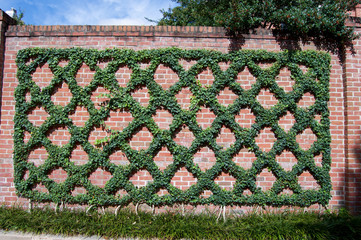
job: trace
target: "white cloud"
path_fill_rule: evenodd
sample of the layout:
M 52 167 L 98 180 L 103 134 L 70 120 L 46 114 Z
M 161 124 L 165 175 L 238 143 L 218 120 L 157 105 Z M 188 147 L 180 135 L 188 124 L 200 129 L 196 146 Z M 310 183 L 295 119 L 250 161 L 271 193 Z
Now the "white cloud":
M 40 25 L 149 25 L 153 24 L 145 19 L 145 17 L 155 20 L 161 19 L 160 9 L 167 9 L 176 6 L 176 3 L 171 0 L 86 0 L 88 1 L 80 0 L 39 0 L 35 1 L 27 0 L 0 0 L 0 5 L 3 10 L 9 10 L 11 6 L 17 9 L 21 8 L 24 12 L 24 19 L 27 24 Z
M 46 16 L 44 20 L 46 25 L 55 20 L 61 22 L 52 24 L 87 25 L 151 25 L 152 23 L 146 20 L 145 17 L 152 19 L 157 19 L 161 18 L 161 13 L 158 11 L 163 8 L 168 8 L 173 2 L 170 0 L 142 0 L 138 1 L 120 0 L 94 0 L 82 1 L 76 0 L 70 1 L 63 1 L 63 5 L 57 5 L 55 12 Z
M 108 19 L 104 19 L 99 21 L 99 25 L 149 25 L 148 21 L 145 18 L 144 20 L 136 18 L 110 18 Z
M 131 1 L 130 8 L 132 10 L 133 10 L 137 12 L 145 12 L 145 11 L 150 9 L 151 5 L 150 7 L 150 1 L 148 0 L 143 0 L 141 1 Z

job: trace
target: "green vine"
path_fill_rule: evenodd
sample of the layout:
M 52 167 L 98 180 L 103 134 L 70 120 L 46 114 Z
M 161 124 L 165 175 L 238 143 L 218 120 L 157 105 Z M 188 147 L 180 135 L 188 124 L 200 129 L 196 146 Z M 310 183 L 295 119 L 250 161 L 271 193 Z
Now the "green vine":
M 100 206 L 125 206 L 132 202 L 158 206 L 180 203 L 197 205 L 212 204 L 224 206 L 237 205 L 308 206 L 315 203 L 326 205 L 330 198 L 331 183 L 329 173 L 331 161 L 328 100 L 329 92 L 330 56 L 326 53 L 313 51 L 275 52 L 244 50 L 228 53 L 204 50 L 184 50 L 172 48 L 135 51 L 127 49 L 116 49 L 100 50 L 75 48 L 65 49 L 51 49 L 29 48 L 18 52 L 16 61 L 18 69 L 17 76 L 19 83 L 15 92 L 16 108 L 14 134 L 14 152 L 15 184 L 18 194 L 33 201 L 95 205 Z M 103 149 L 95 148 L 88 140 L 90 133 L 108 118 L 111 110 L 128 110 L 134 119 L 123 131 L 113 131 L 110 137 L 100 140 Z M 154 73 L 160 64 L 170 67 L 179 77 L 179 81 L 166 90 L 154 81 Z M 146 127 L 154 136 L 148 149 L 140 151 L 132 150 L 128 140 L 142 127 Z M 213 167 L 203 172 L 193 160 L 193 155 L 205 145 L 213 150 L 217 160 Z M 182 166 L 186 168 L 198 181 L 187 190 L 183 191 L 171 185 L 171 179 Z M 49 85 L 41 90 L 31 78 L 38 67 L 47 63 L 54 76 Z M 270 127 L 277 139 L 269 153 L 262 151 L 254 141 L 265 127 Z M 47 137 L 49 130 L 64 125 L 71 135 L 69 142 L 61 147 L 53 144 Z M 64 107 L 55 105 L 51 100 L 51 96 L 64 81 L 72 93 L 71 101 Z M 250 169 L 243 169 L 231 160 L 243 148 L 248 148 L 257 158 Z M 168 130 L 159 129 L 152 117 L 160 107 L 168 110 L 174 117 Z M 275 82 L 281 68 L 289 68 L 295 83 L 292 91 L 286 92 Z M 256 177 L 264 169 L 269 169 L 277 179 L 270 190 L 262 191 L 256 184 Z M 162 172 L 152 160 L 164 145 L 171 152 L 174 161 Z M 203 129 L 197 124 L 196 115 L 202 106 L 207 106 L 216 116 L 210 128 Z M 177 132 L 186 124 L 196 138 L 189 148 L 179 145 L 173 140 Z M 235 117 L 243 108 L 250 108 L 257 119 L 250 129 L 244 128 L 235 122 Z M 88 86 L 80 87 L 74 77 L 84 62 L 96 74 Z M 296 136 L 310 127 L 318 140 L 307 150 L 303 150 L 296 141 Z M 130 176 L 140 170 L 148 170 L 154 181 L 139 189 L 129 181 Z M 113 175 L 103 188 L 92 185 L 88 177 L 99 168 L 108 171 Z M 215 142 L 223 125 L 232 130 L 236 140 L 229 148 L 223 148 Z M 303 190 L 296 179 L 305 171 L 309 171 L 321 187 L 317 190 Z M 245 91 L 235 79 L 246 66 L 257 80 L 250 90 Z M 68 116 L 78 106 L 85 106 L 90 116 L 83 127 L 76 126 Z M 290 171 L 285 171 L 275 159 L 284 150 L 291 151 L 298 161 Z M 194 97 L 189 110 L 183 110 L 176 101 L 175 95 L 185 87 L 189 87 Z M 40 105 L 50 115 L 41 126 L 36 127 L 28 119 L 29 112 Z M 277 104 L 269 109 L 263 108 L 256 98 L 262 89 L 269 89 L 278 100 Z M 98 111 L 89 97 L 100 85 L 109 91 L 108 99 Z M 231 191 L 223 190 L 213 181 L 223 172 L 228 173 L 237 180 Z M 27 159 L 34 149 L 42 146 L 47 150 L 48 157 L 44 163 L 37 167 Z M 212 70 L 215 79 L 213 84 L 205 88 L 197 83 L 196 75 L 207 67 Z M 142 107 L 130 94 L 143 86 L 148 87 L 150 98 L 148 107 Z M 218 102 L 217 96 L 226 86 L 239 97 L 227 108 Z M 86 164 L 77 166 L 70 159 L 72 151 L 80 144 L 90 159 Z M 125 87 L 120 87 L 115 76 L 116 71 L 125 65 L 132 70 L 131 78 Z M 129 165 L 119 166 L 109 162 L 109 156 L 118 150 L 122 151 L 130 161 Z M 278 124 L 279 119 L 290 111 L 297 121 L 287 133 Z M 58 184 L 47 176 L 58 167 L 67 172 L 67 180 Z M 307 109 L 298 107 L 297 103 L 306 92 L 315 96 L 315 103 Z M 198 61 L 187 71 L 178 63 L 182 59 Z M 86 193 L 73 196 L 72 192 L 77 187 L 85 187 Z M 257 64 L 262 62 L 274 62 L 271 68 L 261 69 Z M 103 59 L 110 60 L 106 68 L 100 69 L 96 64 Z M 231 62 L 229 68 L 223 72 L 219 66 L 219 62 Z M 40 183 L 47 187 L 48 193 L 40 192 L 34 189 Z M 313 158 L 322 153 L 322 167 L 316 165 Z M 206 199 L 200 196 L 204 190 L 210 190 L 213 194 Z M 138 65 L 145 61 L 150 61 L 150 66 L 144 70 Z M 169 194 L 162 196 L 155 194 L 161 189 L 166 189 Z M 116 192 L 123 189 L 128 193 L 122 197 L 116 196 Z M 279 194 L 285 189 L 293 190 L 293 195 Z M 302 72 L 298 65 L 308 66 L 308 73 Z M 31 134 L 29 141 L 24 143 L 25 131 Z M 66 67 L 59 66 L 60 60 L 68 60 Z M 315 121 L 315 115 L 321 115 L 321 122 Z M 251 195 L 242 194 L 247 189 L 251 191 Z M 25 171 L 29 171 L 29 176 L 24 180 Z M 25 101 L 29 92 L 32 100 Z

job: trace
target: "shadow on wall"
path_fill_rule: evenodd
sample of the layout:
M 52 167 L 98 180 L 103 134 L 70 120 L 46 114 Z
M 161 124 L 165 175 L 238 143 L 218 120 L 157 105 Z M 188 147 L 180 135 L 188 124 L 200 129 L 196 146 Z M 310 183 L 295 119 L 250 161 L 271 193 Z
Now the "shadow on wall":
M 263 35 L 272 34 L 281 49 L 290 51 L 301 50 L 303 45 L 314 45 L 317 50 L 326 51 L 337 56 L 341 66 L 345 66 L 346 58 L 346 54 L 348 51 L 354 56 L 356 53 L 353 42 L 346 42 L 344 45 L 331 38 L 320 37 L 306 38 L 298 36 L 293 36 L 282 31 L 264 30 L 258 29 L 251 34 Z M 361 135 L 358 133 L 359 139 L 346 139 L 346 141 L 353 141 L 351 146 L 346 146 L 347 155 L 345 170 L 341 175 L 345 177 L 344 185 L 338 187 L 345 188 L 340 192 L 344 192 L 345 205 L 353 214 L 361 214 Z M 242 35 L 233 36 L 229 35 L 229 51 L 236 51 L 241 49 L 245 44 L 246 37 L 250 33 L 245 33 Z M 352 20 L 359 23 L 361 22 L 360 18 L 353 18 Z
M 301 50 L 303 45 L 313 44 L 317 50 L 321 50 L 329 52 L 338 56 L 339 60 L 341 64 L 345 61 L 345 51 L 346 49 L 350 50 L 351 54 L 356 54 L 354 47 L 353 42 L 347 42 L 344 44 L 330 38 L 322 37 L 311 37 L 293 36 L 285 32 L 272 30 L 257 29 L 250 34 L 264 35 L 271 34 L 276 40 L 282 50 L 290 50 L 288 51 Z M 236 51 L 240 50 L 245 43 L 245 37 L 251 33 L 243 33 L 245 34 L 233 35 L 228 35 L 230 40 L 229 51 Z
M 346 166 L 346 205 L 352 213 L 356 213 L 361 214 L 361 135 L 359 135 L 359 138 L 354 140 L 354 147 L 350 153 L 349 152 L 348 162 Z

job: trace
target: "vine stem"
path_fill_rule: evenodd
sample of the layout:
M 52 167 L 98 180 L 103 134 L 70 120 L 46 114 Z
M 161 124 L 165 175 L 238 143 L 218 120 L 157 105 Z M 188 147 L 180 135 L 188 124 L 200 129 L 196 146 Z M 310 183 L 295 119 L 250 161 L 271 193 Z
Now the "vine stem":
M 87 216 L 89 211 L 91 211 L 89 210 L 95 206 L 93 205 L 91 205 L 91 207 L 90 205 L 86 211 L 86 214 Z
M 137 216 L 138 214 L 139 202 L 137 202 L 135 209 L 135 212 Z
M 226 206 L 223 206 L 223 215 L 222 213 L 223 217 L 224 222 L 226 222 Z
M 102 207 L 102 213 L 104 216 L 105 213 L 105 209 L 103 205 Z
M 59 210 L 59 203 L 57 202 L 55 206 L 55 213 L 57 214 Z
M 121 205 L 120 205 L 116 208 L 115 212 L 115 216 L 117 216 L 118 212 L 121 207 Z
M 219 212 L 217 217 L 216 222 L 218 222 L 222 214 L 223 221 L 226 222 L 227 218 L 226 220 L 226 206 L 220 206 Z
M 28 211 L 30 214 L 33 208 L 33 204 L 31 200 L 32 199 L 29 199 L 28 210 Z
M 255 214 L 259 214 L 259 210 L 260 206 L 258 205 L 256 208 L 255 212 L 257 213 Z
M 223 206 L 220 206 L 219 213 L 217 217 L 216 222 L 218 222 L 221 215 Z
M 325 205 L 323 206 L 326 212 L 328 211 L 327 205 Z

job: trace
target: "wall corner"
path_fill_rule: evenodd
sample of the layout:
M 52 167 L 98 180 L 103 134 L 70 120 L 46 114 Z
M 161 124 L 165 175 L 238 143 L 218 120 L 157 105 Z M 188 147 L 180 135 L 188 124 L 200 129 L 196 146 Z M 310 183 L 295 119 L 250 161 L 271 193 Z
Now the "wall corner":
M 5 49 L 5 34 L 7 30 L 9 25 L 15 25 L 16 23 L 16 21 L 7 14 L 1 9 L 0 10 L 0 100 L 1 98 L 2 92 L 2 88 L 4 69 Z M 0 110 L 1 108 L 1 101 L 0 103 Z

